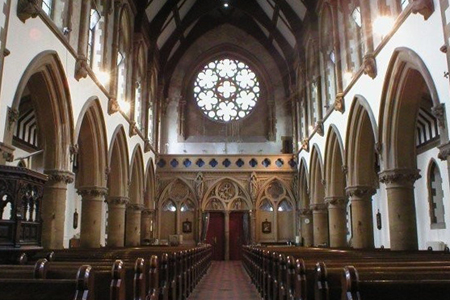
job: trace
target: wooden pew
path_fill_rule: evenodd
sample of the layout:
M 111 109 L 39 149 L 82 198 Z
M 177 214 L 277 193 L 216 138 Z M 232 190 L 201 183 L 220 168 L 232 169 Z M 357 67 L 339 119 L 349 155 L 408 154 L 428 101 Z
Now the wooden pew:
M 355 267 L 348 266 L 344 268 L 342 279 L 342 300 L 376 300 L 381 299 L 385 300 L 412 299 L 426 299 L 441 300 L 448 299 L 450 294 L 450 279 L 424 279 L 417 275 L 415 279 L 385 279 L 381 274 L 377 279 L 373 278 L 367 279 L 361 278 Z
M 0 299 L 5 300 L 67 300 L 94 300 L 95 298 L 90 294 L 90 289 L 93 285 L 93 280 L 91 272 L 91 267 L 87 265 L 83 265 L 78 270 L 76 276 L 72 279 L 34 279 L 0 278 Z

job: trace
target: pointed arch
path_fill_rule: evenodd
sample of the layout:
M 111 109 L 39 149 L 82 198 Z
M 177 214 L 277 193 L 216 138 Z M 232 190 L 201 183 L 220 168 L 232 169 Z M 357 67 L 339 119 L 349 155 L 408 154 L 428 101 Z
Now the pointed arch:
M 144 165 L 143 160 L 143 156 L 141 147 L 138 143 L 135 147 L 133 151 L 130 170 L 130 184 L 129 189 L 130 203 L 133 204 L 144 205 L 144 171 L 143 167 Z
M 105 122 L 102 108 L 100 102 L 97 97 L 91 97 L 85 104 L 80 114 L 76 128 L 79 151 L 78 160 L 78 172 L 76 178 L 76 184 L 77 188 L 90 187 L 106 187 L 106 170 L 108 153 L 107 152 L 107 143 Z
M 347 186 L 365 186 L 373 188 L 377 187 L 377 173 L 379 170 L 374 168 L 378 162 L 378 156 L 375 150 L 378 143 L 377 134 L 377 130 L 374 116 L 367 101 L 364 97 L 357 95 L 354 99 L 350 109 L 349 119 L 346 136 L 345 155 L 345 165 L 348 171 L 347 180 Z
M 261 186 L 257 200 L 256 206 L 259 207 L 261 201 L 263 200 L 262 197 L 264 193 L 267 193 L 267 189 L 274 183 L 278 183 L 281 184 L 281 185 L 284 190 L 284 192 L 280 194 L 279 198 L 286 198 L 290 204 L 294 207 L 295 207 L 295 198 L 293 194 L 293 192 L 290 186 L 286 184 L 286 182 L 281 179 L 281 178 L 277 176 L 274 176 L 270 178 Z
M 210 200 L 216 200 L 222 203 L 223 207 L 227 210 L 232 210 L 232 205 L 234 201 L 239 199 L 245 202 L 245 204 L 248 208 L 252 208 L 253 206 L 250 196 L 246 190 L 239 181 L 231 177 L 223 177 L 213 182 L 206 192 L 202 201 L 202 210 L 206 210 Z M 221 189 L 227 184 L 231 184 L 229 186 L 231 194 L 226 194 L 221 193 Z
M 152 158 L 151 157 L 148 161 L 146 170 L 145 193 L 144 204 L 145 208 L 150 209 L 155 209 L 155 204 L 156 190 L 155 192 L 156 184 L 156 176 L 154 166 L 154 162 Z
M 341 137 L 338 130 L 333 123 L 330 127 L 328 132 L 325 150 L 325 180 L 326 184 L 325 197 L 344 197 L 345 195 L 346 180 L 344 170 L 343 172 L 344 158 L 344 151 Z
M 70 160 L 70 147 L 74 142 L 74 124 L 70 92 L 67 84 L 67 80 L 64 69 L 59 57 L 55 51 L 45 51 L 36 55 L 25 70 L 17 86 L 11 109 L 16 112 L 20 113 L 19 109 L 22 98 L 26 90 L 31 95 L 32 103 L 36 114 L 37 124 L 41 134 L 44 152 L 44 161 L 43 165 L 45 170 L 60 170 L 71 171 Z M 10 126 L 5 124 L 5 131 L 3 143 L 11 146 L 13 142 L 13 136 L 16 129 L 17 122 L 13 122 Z M 9 122 L 6 117 L 5 122 Z
M 108 188 L 109 196 L 119 197 L 128 197 L 129 161 L 128 148 L 126 134 L 123 125 L 119 125 L 115 130 L 113 135 L 109 149 L 109 155 L 108 162 L 109 168 L 108 185 L 107 183 Z
M 311 200 L 312 204 L 320 204 L 324 203 L 324 196 L 325 198 L 324 189 L 323 162 L 321 154 L 318 146 L 315 143 L 312 148 L 310 167 L 310 192 Z

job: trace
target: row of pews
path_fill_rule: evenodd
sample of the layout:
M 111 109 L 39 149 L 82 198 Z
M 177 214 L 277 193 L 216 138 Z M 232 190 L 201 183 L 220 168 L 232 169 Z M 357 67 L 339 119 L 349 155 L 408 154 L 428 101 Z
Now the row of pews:
M 248 246 L 243 247 L 243 263 L 246 269 L 261 295 L 262 299 L 269 300 L 303 300 L 307 299 L 324 300 L 374 300 L 422 299 L 431 300 L 450 299 L 450 253 L 446 252 L 418 251 L 413 252 L 381 250 L 338 250 L 319 248 L 281 247 L 267 248 Z
M 210 266 L 211 262 L 211 246 L 206 245 L 197 247 L 150 247 L 86 249 L 57 250 L 49 253 L 42 252 L 35 255 L 27 263 L 25 258 L 21 256 L 22 265 L 0 265 L 0 300 L 66 300 L 123 300 L 127 299 L 140 300 L 183 300 L 187 298 Z

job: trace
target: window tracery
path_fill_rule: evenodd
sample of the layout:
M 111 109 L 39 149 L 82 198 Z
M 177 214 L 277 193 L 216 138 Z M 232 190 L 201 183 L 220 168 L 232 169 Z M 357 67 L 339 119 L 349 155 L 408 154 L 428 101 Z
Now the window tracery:
M 194 97 L 198 105 L 206 116 L 216 121 L 230 122 L 244 118 L 250 113 L 256 104 L 260 95 L 260 84 L 256 75 L 247 64 L 239 60 L 226 58 L 213 61 L 206 64 L 198 74 L 194 83 Z

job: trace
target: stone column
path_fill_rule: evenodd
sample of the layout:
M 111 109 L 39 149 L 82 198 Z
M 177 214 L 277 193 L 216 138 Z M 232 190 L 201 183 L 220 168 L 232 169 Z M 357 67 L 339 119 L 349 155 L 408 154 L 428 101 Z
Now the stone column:
M 88 248 L 99 248 L 100 246 L 101 233 L 102 215 L 102 208 L 103 202 L 107 193 L 107 188 L 93 186 L 95 187 L 82 187 L 78 190 L 78 194 L 81 195 L 82 199 L 81 226 L 80 239 L 81 247 Z
M 250 243 L 257 243 L 256 232 L 256 211 L 254 210 L 250 210 L 249 215 L 250 213 Z
M 130 204 L 127 206 L 126 219 L 126 237 L 125 241 L 126 246 L 139 246 L 141 239 L 141 213 L 143 209 L 142 205 L 138 204 Z
M 107 198 L 108 206 L 108 234 L 107 243 L 108 247 L 124 247 L 125 229 L 125 212 L 126 206 L 129 202 L 129 197 L 114 196 L 110 196 Z
M 310 209 L 300 209 L 301 235 L 302 233 L 303 241 L 303 246 L 307 247 L 311 247 L 314 243 L 313 238 L 313 219 L 312 210 Z
M 72 172 L 60 170 L 45 170 L 44 173 L 48 175 L 48 180 L 44 187 L 44 194 L 42 202 L 42 212 L 41 214 L 43 222 L 42 227 L 42 247 L 50 249 L 62 249 L 64 240 L 65 215 L 67 195 L 67 184 L 74 182 L 74 175 Z
M 87 57 L 87 52 L 89 33 L 89 29 L 91 6 L 91 0 L 82 0 L 81 3 L 80 19 L 79 26 L 78 52 L 75 70 L 75 78 L 78 80 L 84 78 L 88 75 L 87 66 L 88 68 Z
M 335 248 L 347 246 L 347 234 L 346 213 L 347 199 L 343 197 L 326 197 L 325 201 L 328 205 L 329 224 L 330 246 Z
M 311 206 L 313 218 L 313 242 L 314 246 L 324 245 L 325 243 L 328 247 L 329 245 L 328 220 L 327 207 L 325 203 L 321 203 L 317 204 L 312 204 Z
M 373 187 L 363 186 L 353 186 L 346 188 L 347 195 L 350 196 L 352 216 L 352 241 L 351 246 L 356 249 L 369 249 L 374 248 L 373 216 L 372 207 L 372 196 L 376 191 Z
M 142 217 L 141 226 L 141 235 L 142 241 L 147 240 L 148 242 L 152 238 L 151 233 L 152 233 L 150 229 L 151 229 L 152 223 L 153 214 L 153 210 L 149 209 L 144 209 L 142 210 L 141 219 Z
M 392 250 L 417 250 L 418 248 L 416 213 L 414 194 L 414 184 L 416 180 L 420 178 L 419 170 L 413 169 L 393 169 L 384 171 L 380 173 L 380 182 L 386 184 L 388 207 L 389 224 L 391 247 Z
M 223 212 L 225 213 L 225 260 L 228 261 L 229 259 L 229 251 L 230 241 L 229 230 L 230 212 L 228 211 Z

